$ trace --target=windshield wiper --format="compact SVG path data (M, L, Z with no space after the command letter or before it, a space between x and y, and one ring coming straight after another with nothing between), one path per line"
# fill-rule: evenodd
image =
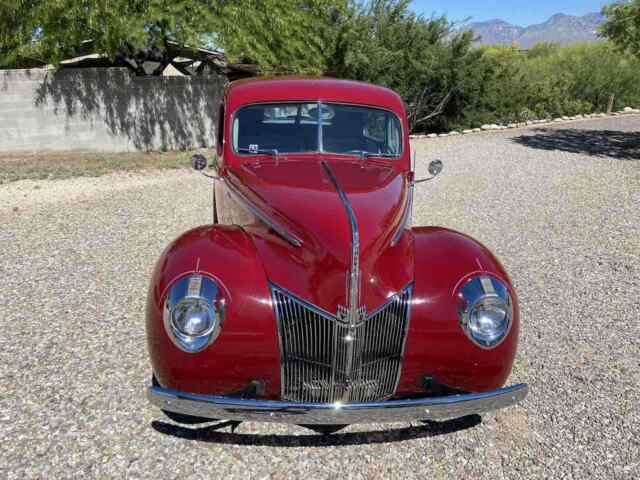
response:
M377 157L382 158L395 158L399 156L397 154L379 153L368 152L365 154L365 158Z
M248 148L238 148L238 152L251 154L256 155L270 155L274 157L276 167L279 166L279 151L276 149L270 149ZM255 161L259 164L260 160Z
M358 155L361 159L372 158L376 157L379 158L395 158L399 156L395 154L383 153L378 153L360 150L352 150L347 152L341 152L341 154L348 155Z
M279 154L278 150L276 149L264 149L242 148L238 148L238 152L259 155L263 154L264 155L271 155L277 158Z

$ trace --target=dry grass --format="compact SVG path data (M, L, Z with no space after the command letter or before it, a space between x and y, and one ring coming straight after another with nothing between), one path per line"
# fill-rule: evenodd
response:
M125 153L66 152L52 152L0 154L0 184L27 179L37 180L48 179L57 179L84 176L98 176L117 171L135 171L153 169L171 169L189 167L192 151L173 151L171 152ZM212 152L206 152L207 157L212 157Z

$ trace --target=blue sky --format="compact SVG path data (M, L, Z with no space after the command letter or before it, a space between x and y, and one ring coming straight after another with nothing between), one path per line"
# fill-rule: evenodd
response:
M496 18L500 18L517 25L525 26L546 21L552 14L561 13L576 15L582 15L600 10L602 6L611 1L595 0L413 0L412 9L427 16L433 13L440 14L446 14L450 20L459 21L471 16L473 21L481 21Z

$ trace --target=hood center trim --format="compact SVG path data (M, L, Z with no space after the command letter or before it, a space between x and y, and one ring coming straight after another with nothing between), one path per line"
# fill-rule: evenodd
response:
M344 191L341 187L334 173L326 161L322 161L321 164L327 176L336 190L345 209L349 220L351 232L351 257L350 270L347 275L347 286L346 290L347 296L347 307L339 307L339 313L338 318L349 325L354 329L357 324L361 323L366 316L364 309L359 307L360 297L360 248L359 229L357 219L354 211Z

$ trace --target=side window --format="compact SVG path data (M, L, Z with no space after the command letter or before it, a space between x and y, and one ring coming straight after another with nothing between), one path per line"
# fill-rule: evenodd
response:
M387 145L389 153L398 154L400 153L402 144L401 131L398 123L396 119L392 117L388 117L387 122Z
M387 114L380 112L368 112L366 115L366 122L363 133L364 136L370 139L380 143L384 142L385 138L385 126Z
M367 112L366 121L363 131L363 135L370 140L374 141L383 149L383 153L392 154L399 154L401 150L401 137L399 125L396 117L385 112Z

